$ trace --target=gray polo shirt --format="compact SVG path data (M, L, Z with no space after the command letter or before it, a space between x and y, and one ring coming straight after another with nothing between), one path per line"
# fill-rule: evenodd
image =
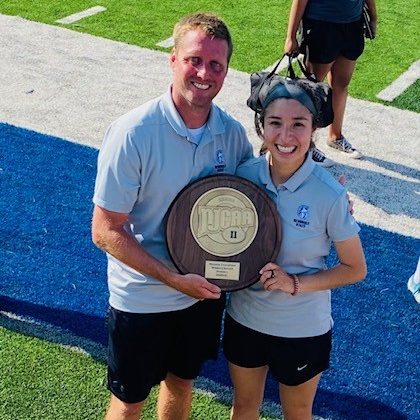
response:
M106 133L98 158L98 170L93 201L99 206L111 211L129 214L128 222L125 227L147 251L170 268L174 268L169 256L165 240L165 223L164 218L170 205L180 190L193 181L208 175L221 174L233 174L240 163L252 157L252 149L242 125L213 103L207 124L199 144L189 137L187 128L174 106L169 88L167 93L131 111L111 124ZM108 283L110 294L110 305L114 308L130 312L143 313L163 312L182 309L194 304L196 300L151 277L135 271L108 254Z
M332 241L343 241L358 234L359 228L349 212L345 189L324 169L315 164L310 156L293 176L284 185L274 186L270 176L266 156L250 160L238 168L237 174L252 181L266 190L277 206L281 221L282 235L282 243L276 263L287 272L300 275L311 274L325 269L325 259L328 255ZM231 293L227 311L238 322L250 328L271 335L283 337L304 337L320 335L330 330L332 326L330 291L323 291L300 293L295 296L279 291L266 291L259 282L246 289Z

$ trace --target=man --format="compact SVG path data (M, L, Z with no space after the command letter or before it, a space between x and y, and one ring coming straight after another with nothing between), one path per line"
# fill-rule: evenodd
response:
M107 130L98 160L98 172L95 186L92 237L95 244L108 254L108 282L110 294L109 327L108 386L112 394L106 419L138 419L151 388L160 383L158 406L158 419L187 419L190 410L193 381L205 360L217 357L224 298L219 288L197 274L180 275L171 262L166 245L164 219L169 206L180 190L193 181L205 176L220 173L233 174L240 163L252 156L252 148L247 139L244 127L211 102L223 85L232 51L232 41L226 25L214 14L199 13L183 17L174 27L175 46L170 55L170 63L173 73L173 82L167 93L131 111L114 122Z

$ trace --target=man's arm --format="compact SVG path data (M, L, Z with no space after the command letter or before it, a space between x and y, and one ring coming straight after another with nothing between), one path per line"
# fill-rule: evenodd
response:
M92 229L92 239L96 246L108 253L135 270L142 273L153 277L191 297L198 299L216 299L220 297L220 288L210 283L202 276L195 274L191 274L181 275L170 270L162 263L147 252L124 228L128 218L128 214L109 211L97 205L96 205L93 212Z

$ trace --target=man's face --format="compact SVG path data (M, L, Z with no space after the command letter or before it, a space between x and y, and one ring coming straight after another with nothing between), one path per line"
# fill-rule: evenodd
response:
M176 50L173 50L170 56L170 61L173 73L172 97L182 117L185 119L184 113L193 110L196 112L202 111L208 113L213 99L221 89L228 69L228 45L227 41L222 39L209 37L201 30L190 30L182 38L180 44Z

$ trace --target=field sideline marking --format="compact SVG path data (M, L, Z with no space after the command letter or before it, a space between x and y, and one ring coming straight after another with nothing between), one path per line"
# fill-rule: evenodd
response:
M411 65L408 70L401 75L393 82L386 88L377 94L376 96L380 99L387 101L392 101L400 95L416 81L420 78L420 59Z
M282 70L287 68L289 63L289 58L288 56L284 56L278 66L276 73L278 73ZM270 72L272 71L277 63L277 61L262 71ZM304 62L304 55L300 53L298 57L301 62Z
M170 48L174 46L174 40L172 36L171 37L157 43L156 45L163 48Z
M73 14L61 19L55 21L56 23L65 24L70 24L80 20L86 17L92 16L107 10L105 7L101 6L96 6L85 10L78 13Z
M79 337L66 329L41 321L29 316L25 316L17 315L13 313L0 310L0 329L4 328L17 333L34 337L58 345L71 351L79 353L101 360L106 360L107 351L105 346L92 340L83 337Z

